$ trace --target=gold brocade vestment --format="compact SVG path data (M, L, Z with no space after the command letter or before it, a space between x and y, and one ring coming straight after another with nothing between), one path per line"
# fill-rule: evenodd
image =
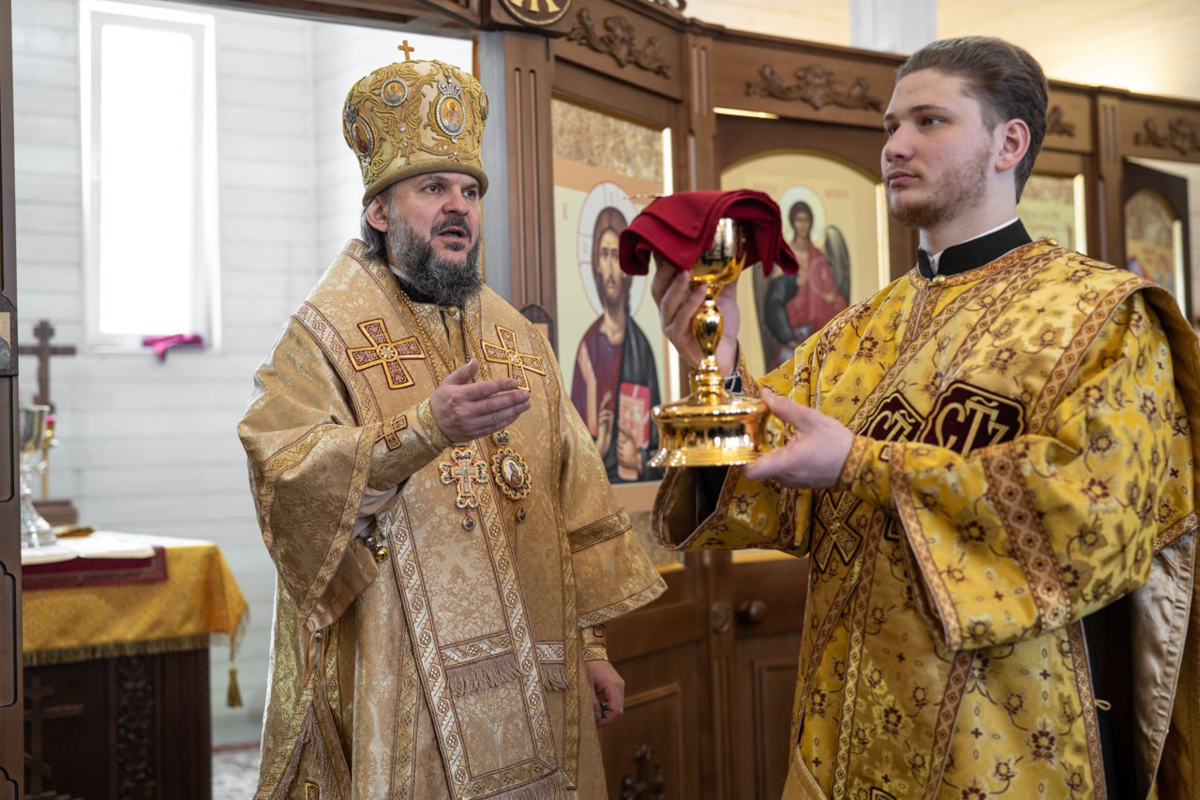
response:
M1183 658L1195 562L1194 447L1189 431L1200 425L1200 348L1169 294L1139 277L1042 242L1021 247L994 262L958 276L924 279L915 270L842 314L761 383L846 424L857 435L837 486L829 490L787 490L772 482L750 482L732 467L714 513L695 528L694 471L672 471L660 490L654 513L660 537L684 548L774 548L809 557L811 566L799 669L787 798L1089 798L1106 796L1096 708L1123 702L1136 720L1139 797L1157 780L1159 797L1191 797L1198 761L1189 739L1197 711L1193 644ZM1134 696L1094 697L1081 619L1130 592Z
M611 492L586 429L563 394L560 372L544 336L487 288L461 310L407 303L387 265L363 258L363 244L352 241L288 323L270 357L256 373L256 394L238 430L250 458L251 480L264 538L278 571L271 677L258 798L517 798L604 797L603 775L583 660L604 652L585 653L584 631L653 600L664 588ZM448 442L433 421L428 398L444 376L474 356L493 377L511 375L530 390L532 407L507 429L508 441ZM401 487L360 538L353 531L365 491ZM388 547L389 557L377 566L365 538Z

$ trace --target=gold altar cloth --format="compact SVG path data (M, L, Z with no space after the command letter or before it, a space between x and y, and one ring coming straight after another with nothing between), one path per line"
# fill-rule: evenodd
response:
M167 537L120 534L122 541L137 538L166 549L168 580L159 582L43 590L22 594L24 666L69 663L97 658L182 651L207 647L213 634L228 636L234 654L248 620L246 601L217 545L208 541ZM114 536L98 530L92 537Z

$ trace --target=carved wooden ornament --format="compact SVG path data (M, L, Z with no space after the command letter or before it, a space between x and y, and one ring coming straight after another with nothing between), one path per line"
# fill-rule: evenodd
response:
M659 43L655 36L648 37L644 45L639 47L636 42L636 30L627 18L618 15L607 17L604 21L605 34L597 31L589 10L584 8L577 12L577 21L569 33L568 40L588 47L597 52L611 56L622 69L629 64L669 79L671 75L671 68L659 57Z
M795 75L797 82L788 86L775 71L772 65L766 64L759 69L760 81L747 81L746 94L753 97L771 97L782 100L803 101L818 111L829 105L847 109L883 111L884 105L883 100L870 94L869 84L864 77L857 78L847 90L835 86L837 77L833 72L820 65L812 65L796 68Z
M1158 122L1152 118L1146 118L1143 124L1143 129L1134 135L1134 144L1165 149L1173 149L1185 156L1200 153L1200 138L1196 124L1191 120L1182 116L1168 121L1165 134L1161 129Z

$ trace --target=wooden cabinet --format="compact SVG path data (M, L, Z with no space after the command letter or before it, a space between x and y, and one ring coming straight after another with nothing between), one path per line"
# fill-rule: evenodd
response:
M609 624L610 657L626 681L626 714L617 724L603 730L601 738L610 798L624 800L715 798L730 800L779 797L790 757L790 728L807 579L807 561L780 555L755 553L742 556L714 552L687 556L682 566L666 572L669 591L655 604Z
M96 659L83 662L25 668L24 674L26 775L25 800L70 800L90 798L128 798L140 800L208 800L211 795L211 758L208 648L180 652Z

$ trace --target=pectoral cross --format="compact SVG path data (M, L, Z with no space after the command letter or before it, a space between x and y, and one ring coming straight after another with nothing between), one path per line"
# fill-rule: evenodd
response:
M465 509L478 508L479 501L473 490L475 485L488 483L488 472L486 463L476 460L469 448L453 448L451 455L452 462L443 462L439 464L441 482L445 485L456 484L457 488L456 504L458 508Z
M500 345L481 340L485 361L505 365L508 369L508 377L515 379L520 389L527 389L531 388L524 372L528 370L543 376L546 374L544 363L540 357L520 352L515 333L510 329L497 325L496 329Z
M75 355L77 351L74 346L51 346L49 343L56 331L47 319L39 320L32 332L38 341L38 345L22 345L18 347L18 355L36 355L38 359L37 377L39 390L33 399L33 404L50 406L52 414L55 410L54 404L50 400L49 373L49 360L51 356L60 355Z
M410 46L406 39L405 39L401 45L396 49L403 51L405 55L405 61L409 61L411 53L415 48L412 46Z
M414 381L403 364L403 360L424 360L425 356L416 335L397 341L392 341L382 318L359 323L358 327L372 344L366 347L348 348L346 353L356 371L361 371L379 365L383 366L390 389L399 389L413 385Z

